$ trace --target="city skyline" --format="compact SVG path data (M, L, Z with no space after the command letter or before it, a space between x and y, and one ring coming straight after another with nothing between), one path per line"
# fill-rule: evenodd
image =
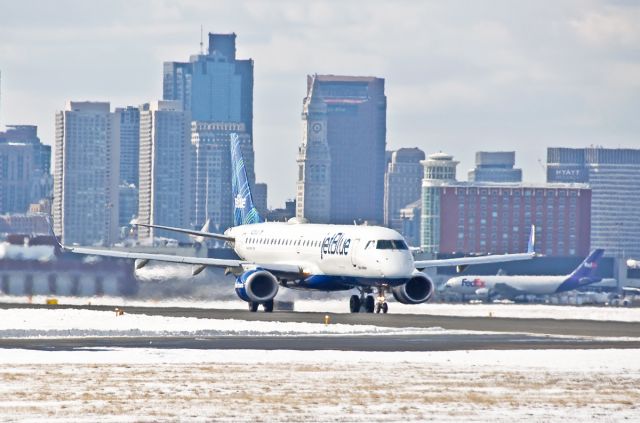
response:
M269 183L269 206L276 208L295 195L297 147L301 140L300 99L304 94L306 74L318 73L385 77L388 101L387 148L419 147L428 154L441 150L456 156L462 172L473 167L475 150L515 150L526 181L543 182L546 175L538 160L544 162L547 146L585 147L594 144L610 148L637 147L640 124L633 114L640 103L640 61L635 54L640 36L640 29L634 24L640 16L640 7L626 2L565 1L551 8L535 2L520 3L517 9L504 2L468 2L465 8L436 3L368 3L366 8L357 2L300 4L293 2L225 2L208 5L194 2L170 3L155 2L94 4L70 1L53 4L27 2L5 4L0 19L2 88L0 128L10 124L36 124L43 143L54 144L54 114L69 100L109 101L114 107L135 106L162 98L162 62L200 52L200 31L238 34L238 56L255 60L254 136L257 180Z

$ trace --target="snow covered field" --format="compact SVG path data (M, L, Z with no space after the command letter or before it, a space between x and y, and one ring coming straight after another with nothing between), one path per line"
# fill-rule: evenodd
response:
M115 312L107 311L67 309L15 309L0 310L0 337L7 338L36 337L135 336L203 336L238 335L332 335L341 334L374 335L433 333L469 333L464 331L445 331L440 328L423 329L411 328L393 328L368 325L326 324L320 323L299 323L237 320L231 319L208 319L188 317L172 317L130 314L117 315Z
M478 317L487 316L511 318L542 318L621 321L640 322L640 308L595 307L591 306L566 306L527 304L455 304L429 303L417 305L405 305L394 302L390 304L390 313L463 316ZM141 306L185 307L247 310L246 303L240 300L228 301L192 301L184 299L166 299L159 301L134 299L118 297L58 297L60 304L86 305ZM348 299L346 295L343 300L295 300L295 311L309 312L348 313ZM28 303L29 299L25 297L8 296L0 295L0 302L15 303ZM31 302L37 304L44 304L47 297L39 296L31 298Z
M387 421L483 421L510 422L515 420L564 421L640 420L640 350L552 350L417 352L396 352L213 350L86 348L81 350L51 351L0 349L0 421L118 422L125 421L305 421L354 422ZM385 328L376 326L304 323L260 322L137 315L91 310L19 309L0 310L0 337L50 337L176 335L308 335L331 336L337 334L463 333L438 329Z
M221 351L132 349L51 352L19 350L0 350L0 421L40 420L72 422L171 421L354 421L485 421L510 422L515 420L542 421L637 421L640 417L640 377L639 350L467 351L410 353L380 353L325 351L318 352L235 350Z

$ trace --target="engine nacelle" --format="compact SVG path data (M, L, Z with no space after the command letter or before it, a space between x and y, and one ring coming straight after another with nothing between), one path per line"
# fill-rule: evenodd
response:
M246 272L236 278L235 289L238 296L243 300L249 302L254 302L263 303L273 299L276 295L279 287L277 279L272 273L262 269L255 269Z
M431 297L434 291L434 285L428 276L423 273L415 273L405 284L393 287L392 287L391 291L395 299L399 302L405 304L419 304L428 301Z
M478 297L486 299L489 299L489 289L487 288L480 288L476 290L475 293Z

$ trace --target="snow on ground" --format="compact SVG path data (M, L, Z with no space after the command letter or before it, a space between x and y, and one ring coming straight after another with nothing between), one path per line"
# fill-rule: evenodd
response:
M415 305L405 305L394 302L389 303L390 313L463 316L478 317L487 316L509 318L543 318L640 322L640 308L595 307L591 306L566 306L531 304L458 304L430 303ZM241 300L231 301L213 301L178 299L146 300L117 297L57 297L60 304L90 305L184 307L247 310L247 304ZM348 299L346 295L344 300L297 300L294 307L295 311L310 312L341 313L348 313ZM45 304L47 297L41 296L31 298L0 295L0 302Z
M321 351L220 351L133 349L95 350L55 352L16 350L0 350L0 421L39 420L72 422L86 421L297 421L357 422L386 421L482 421L511 422L515 420L553 421L637 421L640 417L640 392L637 388L640 378L639 350L577 350L406 352L401 353Z
M452 316L483 317L491 316L501 318L538 318L619 321L631 321L640 322L640 308L625 308L582 306L563 306L536 304L512 304L498 303L490 304L448 303L428 303L416 305L405 305L394 302L389 304L389 312L397 314L418 314ZM314 311L342 313L347 311L348 302L331 300L326 302L316 301L299 301L295 303L295 311Z
M211 319L187 317L174 317L128 314L118 315L114 312L107 311L67 309L18 309L0 310L0 337L72 337L95 336L173 336L264 335L322 335L355 334L359 335L376 334L382 335L428 333L470 333L466 331L446 331L440 328L417 329L380 327L371 325L357 325L260 321L251 321L228 319Z

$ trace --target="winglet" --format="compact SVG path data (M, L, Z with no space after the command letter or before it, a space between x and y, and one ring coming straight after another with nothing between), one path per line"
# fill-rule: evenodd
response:
M55 234L52 224L51 219L52 221L51 216L46 216L45 219L49 228L50 234L53 238L56 243L57 247L62 251L65 251L69 249L66 247L60 242Z
M535 225L531 225L531 230L530 235L527 246L527 253L532 254L536 253L535 252Z

